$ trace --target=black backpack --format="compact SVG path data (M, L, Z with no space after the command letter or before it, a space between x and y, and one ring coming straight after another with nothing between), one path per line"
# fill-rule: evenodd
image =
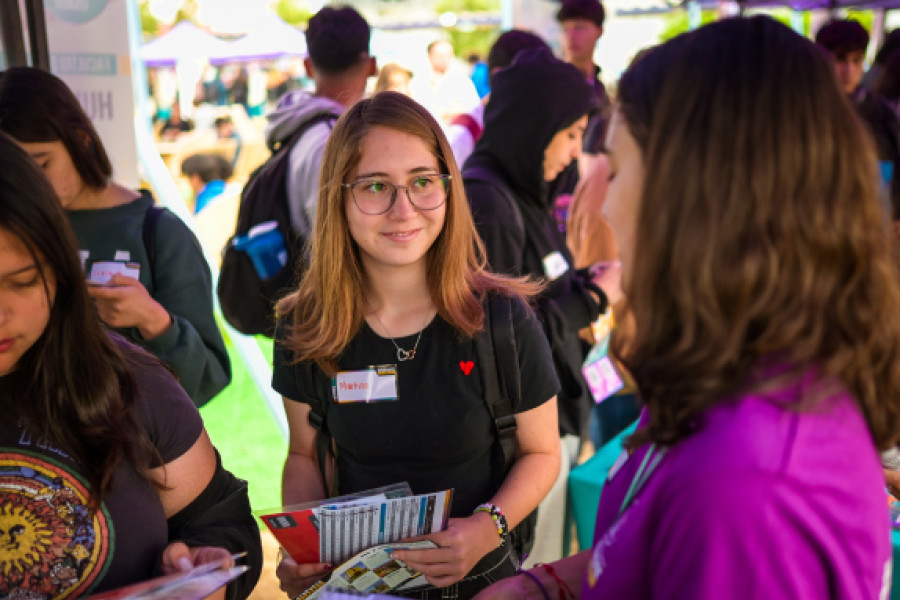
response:
M480 364L484 365L483 373L486 405L494 420L494 429L497 439L494 456L494 472L502 475L495 483L495 492L500 486L515 463L517 448L515 411L521 404L521 379L512 313L512 299L504 296L488 296L485 314L485 327L475 338L476 350ZM318 404L310 406L309 422L317 431L316 447L319 471L323 482L327 481L327 453L333 450L332 438L325 419L326 402L331 398L331 386L327 377L317 366L308 362L305 367L310 368L315 387L314 397ZM537 514L537 508L510 532L510 545L516 555L516 560L520 563L533 547ZM338 495L338 470L336 459L333 463L332 487L326 491L330 497Z
M312 126L326 121L332 127L338 116L330 113L322 113L305 122L287 139L272 149L272 155L250 175L242 191L235 232L225 245L217 287L217 293L224 317L237 330L248 335L264 334L272 338L274 331L274 303L296 283L296 276L304 268L306 239L295 233L291 224L289 200L287 196L287 176L290 165L290 151L301 136ZM275 222L285 241L287 252L287 262L279 272L267 279L261 279L247 254L234 246L234 239L246 234L254 227L266 222Z

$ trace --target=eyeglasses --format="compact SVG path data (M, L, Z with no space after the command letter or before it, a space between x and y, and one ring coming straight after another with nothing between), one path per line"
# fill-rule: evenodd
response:
M350 189L354 202L359 210L365 214L372 215L384 214L389 211L394 204L399 189L404 189L411 204L419 210L434 210L443 205L446 200L448 183L452 179L452 175L438 174L420 174L410 178L405 186L396 185L389 181L380 179L368 178L349 183L341 183L342 187Z

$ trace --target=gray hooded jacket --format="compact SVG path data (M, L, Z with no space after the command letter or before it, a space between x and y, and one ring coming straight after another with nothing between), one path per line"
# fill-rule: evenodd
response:
M316 214L321 163L324 149L334 122L324 121L312 126L303 134L291 150L290 159L290 168L287 179L287 192L290 204L292 226L297 233L305 238L310 235ZM296 89L281 97L274 110L269 114L265 131L266 141L269 148L290 138L304 123L321 114L333 114L336 119L343 111L345 107L330 99L313 95Z

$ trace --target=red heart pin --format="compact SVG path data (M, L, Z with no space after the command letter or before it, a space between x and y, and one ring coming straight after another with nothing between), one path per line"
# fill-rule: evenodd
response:
M472 370L474 366L474 361L459 361L459 365L463 373L468 376Z

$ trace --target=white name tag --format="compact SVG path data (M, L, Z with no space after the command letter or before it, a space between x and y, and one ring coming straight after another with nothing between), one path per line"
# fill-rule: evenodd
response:
M88 281L95 284L108 284L113 275L119 274L138 279L140 274L140 263L108 261L102 261L93 263Z
M569 270L569 266L566 260L559 251L555 251L542 258L545 274L549 280L554 280Z
M388 401L397 399L397 377L395 365L385 365L363 370L338 372L333 381L334 400L339 403Z

